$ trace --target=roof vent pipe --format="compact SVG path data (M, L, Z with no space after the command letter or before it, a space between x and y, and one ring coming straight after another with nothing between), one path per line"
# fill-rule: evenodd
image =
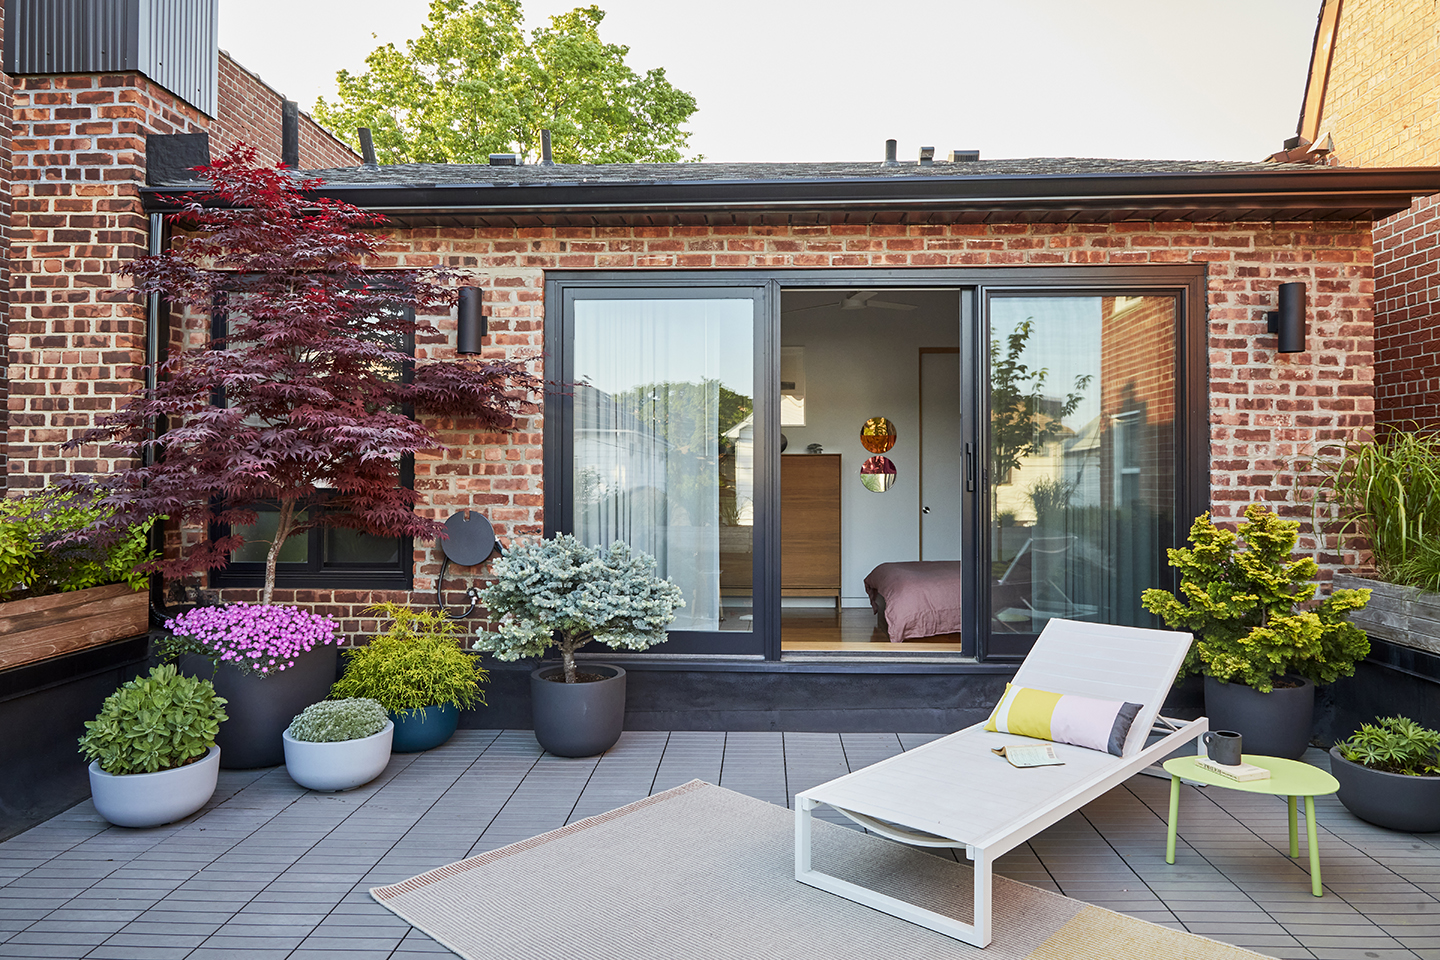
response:
M897 153L898 143L896 139L887 139L885 143L885 166L894 166L898 165Z
M366 127L361 127L356 130L360 143L364 166L369 167L379 167L370 128Z
M555 164L552 158L551 143L551 131L543 128L540 132L541 158L540 163L548 166Z

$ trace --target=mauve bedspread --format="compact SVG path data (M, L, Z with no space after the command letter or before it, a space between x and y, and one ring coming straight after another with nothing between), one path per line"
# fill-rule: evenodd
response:
M889 639L893 642L951 633L961 633L961 563L957 561L882 562L868 574L864 581L873 611L885 617Z

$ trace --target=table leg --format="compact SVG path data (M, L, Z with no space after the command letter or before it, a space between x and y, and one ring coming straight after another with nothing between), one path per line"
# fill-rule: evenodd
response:
M1177 832L1179 795L1181 784L1181 778L1176 775L1172 775L1171 791L1169 804L1167 836L1166 859L1167 864L1173 864L1175 860L1175 853Z
M1312 894L1316 897L1321 897L1323 893L1318 848L1317 829L1315 819L1314 800L1313 796L1305 796L1305 811L1307 831L1307 840L1310 863L1310 870L1312 882Z
M1291 858L1297 858L1299 853L1298 846L1297 813L1296 796L1287 797L1290 852Z

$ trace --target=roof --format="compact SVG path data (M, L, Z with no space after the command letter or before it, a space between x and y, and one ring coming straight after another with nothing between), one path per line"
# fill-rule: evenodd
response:
M350 167L303 172L324 181L320 193L388 214L397 225L493 225L758 222L923 222L1181 220L1207 221L1374 220L1408 208L1413 197L1440 192L1440 168L1353 169L1290 163L1033 158L930 163L714 163L527 165L412 164ZM196 189L194 183L162 185L145 190L149 210L164 209L163 197Z

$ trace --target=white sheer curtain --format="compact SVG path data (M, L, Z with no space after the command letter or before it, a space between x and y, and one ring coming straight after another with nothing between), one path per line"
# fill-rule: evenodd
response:
M670 630L718 630L720 622L719 575L721 384L749 395L753 306L749 300L695 300L582 300L574 303L574 372L574 534L584 542L603 546L619 540L658 558L659 573L683 587L686 601ZM744 383L734 383L736 370L744 371Z

